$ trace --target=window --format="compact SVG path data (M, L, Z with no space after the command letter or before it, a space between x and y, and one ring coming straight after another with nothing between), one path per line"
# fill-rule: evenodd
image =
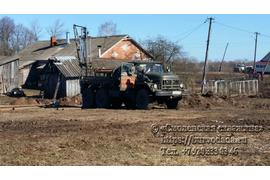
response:
M135 56L138 58L141 56L141 53L137 51L134 55Z
M121 47L124 51L128 51L131 47L130 45L125 44L122 46Z
M113 51L110 55L114 58L119 54L115 52L114 53Z
M145 72L147 73L151 72L155 72L162 73L163 72L161 64L140 64L140 65L144 70L145 68Z

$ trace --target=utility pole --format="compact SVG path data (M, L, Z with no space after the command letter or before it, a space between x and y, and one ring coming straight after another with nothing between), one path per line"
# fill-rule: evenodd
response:
M257 32L255 32L256 36L255 41L255 47L254 60L254 66L253 64L254 74L255 72L255 64L256 58L257 44L257 38L259 33Z
M227 48L229 43L227 43L224 53L221 64L219 70L219 72L221 72L221 68L224 60Z
M204 90L206 83L205 79L206 75L207 63L208 57L208 53L210 40L211 32L212 20L214 20L214 18L210 17L212 18L207 18L210 19L209 27L208 36L207 45L206 52L205 61L204 68L203 77L202 84L201 93L205 92L204 91Z

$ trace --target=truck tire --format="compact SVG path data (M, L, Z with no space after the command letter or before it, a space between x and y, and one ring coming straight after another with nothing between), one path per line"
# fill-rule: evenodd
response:
M100 108L107 108L109 105L109 97L107 91L103 88L101 88L97 90L95 98L97 107Z
M143 89L139 90L136 96L136 100L137 108L140 109L148 109L149 105L148 107L149 103L149 95L146 89Z
M94 106L95 102L95 96L94 89L92 88L87 88L86 90L85 88L82 94L82 108L92 108Z
M174 109L179 110L181 106L182 102L182 99L179 100L178 98L176 99L172 99L165 102L168 109Z

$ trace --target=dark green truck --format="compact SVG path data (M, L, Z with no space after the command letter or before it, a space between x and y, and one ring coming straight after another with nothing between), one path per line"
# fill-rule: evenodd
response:
M162 62L152 61L133 61L127 63L123 62L121 66L115 69L97 69L93 75L81 78L80 82L81 86L82 100L82 104L83 108L105 108L112 106L116 108L121 106L124 103L128 108L149 109L152 102L156 102L160 104L165 103L168 109L179 109L181 104L182 96L189 93L180 81L178 76L172 73L164 72L162 66Z

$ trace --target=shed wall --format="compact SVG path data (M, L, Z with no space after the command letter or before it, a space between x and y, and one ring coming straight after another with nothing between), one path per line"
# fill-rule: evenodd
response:
M18 87L19 87L19 82L20 78L19 73L19 61L17 60L10 62L6 64L1 65L0 68L0 94L6 93L11 91L13 88Z
M80 83L78 78L68 78L66 81L66 96L71 98L72 97L77 95L80 94Z
M61 73L60 78L60 83L57 95L57 99L62 98L67 96L68 97L72 98L72 97L77 95L80 94L80 83L78 78L68 78L64 77ZM52 99L54 96L55 90L57 85L58 77L59 74L57 73L51 74L47 73L44 75L43 86L44 94L44 98Z
M59 75L59 73L55 73L51 74L50 73L46 73L44 76L43 84L44 98L53 99L57 84ZM60 76L60 83L56 98L58 99L66 96L66 79L61 73Z

